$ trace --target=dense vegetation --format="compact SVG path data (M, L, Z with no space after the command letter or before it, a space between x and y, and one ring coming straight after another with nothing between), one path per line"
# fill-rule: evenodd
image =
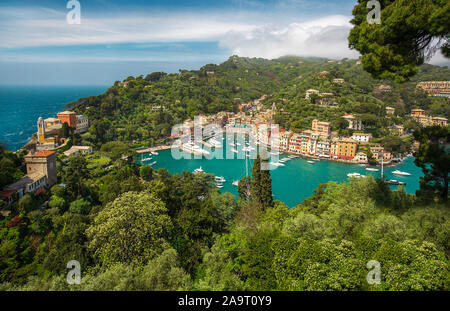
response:
M331 182L320 186L312 197L292 209L277 201L265 208L254 199L236 201L230 193L219 194L214 186L212 175L184 173L170 176L164 169L152 172L151 181L143 181L136 166L124 164L102 178L90 179L85 176L63 177L67 187L54 186L49 193L51 208L41 210L29 205L33 200L21 203L14 215L0 221L0 290L290 290L447 290L450 282L448 267L450 211L448 207L430 202L426 207L402 189L393 191L382 182L369 178L338 184ZM75 258L82 264L82 285L67 285L66 280L66 263ZM369 285L366 281L367 270L366 265L369 260L378 260L381 264L381 285ZM67 167L83 168L86 164L79 158L73 158ZM251 188L257 188L257 179L250 178Z

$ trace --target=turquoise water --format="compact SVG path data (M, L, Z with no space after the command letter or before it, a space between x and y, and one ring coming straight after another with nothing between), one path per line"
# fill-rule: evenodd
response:
M298 158L287 162L285 167L275 167L271 172L273 187L274 198L284 202L291 208L313 194L313 190L317 188L319 184L331 181L343 182L348 180L347 174L356 172L365 175L371 174L375 177L379 177L382 172L369 172L365 168L355 164L349 164L322 160L313 164L309 164L306 159ZM246 167L245 160L241 159L192 159L193 155L182 153L190 159L184 159L177 160L173 158L170 150L159 152L158 156L146 154L140 156L137 162L143 164L139 159L151 157L154 159L143 163L148 164L158 161L153 167L156 169L161 168L166 168L171 174L180 173L184 171L193 171L201 166L204 171L219 176L223 176L226 180L220 192L230 192L237 195L237 187L232 185L233 181L245 177L246 173ZM419 177L423 175L421 169L414 165L414 158L409 157L400 164L392 167L385 167L384 174L387 179L393 179L407 183L405 188L408 193L414 193L419 187ZM404 171L413 174L410 176L400 176L390 173L396 170ZM248 172L251 174L252 161L248 159ZM287 156L282 154L279 159ZM238 150L243 149L238 146ZM223 154L226 152L224 147ZM392 186L394 190L396 186Z
M106 86L38 86L0 86L0 143L6 143L9 150L16 151L29 141L33 133L37 131L36 127L37 119L41 116L44 118L51 117L55 117L57 112L62 111L65 105L82 97L86 97L100 94L106 91Z

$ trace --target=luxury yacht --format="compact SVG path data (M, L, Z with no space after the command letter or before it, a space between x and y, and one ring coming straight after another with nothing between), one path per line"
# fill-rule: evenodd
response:
M393 171L392 174L394 174L404 176L411 176L411 174L406 172L401 172L403 171L395 170L397 171Z

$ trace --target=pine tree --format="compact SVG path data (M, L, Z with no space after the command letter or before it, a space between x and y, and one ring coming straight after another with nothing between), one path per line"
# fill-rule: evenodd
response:
M273 207L272 182L269 170L261 170L262 165L268 167L267 163L263 163L267 161L266 159L262 161L259 154L258 154L253 164L252 171L251 194L251 199L259 205L264 209L268 207Z

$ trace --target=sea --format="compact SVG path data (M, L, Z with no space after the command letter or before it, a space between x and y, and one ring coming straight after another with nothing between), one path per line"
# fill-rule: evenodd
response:
M0 143L6 144L8 150L17 151L31 139L33 133L37 132L37 121L39 117L47 118L50 117L56 117L57 113L64 110L65 105L82 97L86 97L96 95L103 93L107 90L108 86L0 86Z
M33 133L37 132L37 120L40 116L44 118L55 117L58 112L62 111L67 104L80 98L102 94L107 90L108 86L0 86L0 143L6 144L8 149L16 151L29 141ZM284 167L271 167L272 186L275 199L285 202L288 206L293 207L312 195L314 190L321 184L329 181L342 182L348 181L347 173L357 173L377 177L381 176L381 170L377 172L367 171L365 167L354 164L348 164L323 160L310 164L307 159L297 158L286 163ZM157 155L143 154L136 160L141 164L157 163L152 166L156 169L165 167L171 174L192 171L200 167L206 172L219 176L223 176L226 180L219 192L230 192L237 196L237 187L231 183L251 174L252 159L245 160L241 153L237 159L193 159L190 154L184 154L183 158L178 160L172 156L171 150L162 151ZM413 194L419 187L419 177L423 176L421 169L414 165L414 158L408 157L402 163L395 166L383 168L385 178L406 182L405 191ZM399 176L391 173L396 170L407 172L412 176ZM225 155L227 148L231 148L229 140L224 140L223 151ZM153 160L141 161L151 156ZM288 156L280 154L279 159ZM242 147L236 147L241 152Z

